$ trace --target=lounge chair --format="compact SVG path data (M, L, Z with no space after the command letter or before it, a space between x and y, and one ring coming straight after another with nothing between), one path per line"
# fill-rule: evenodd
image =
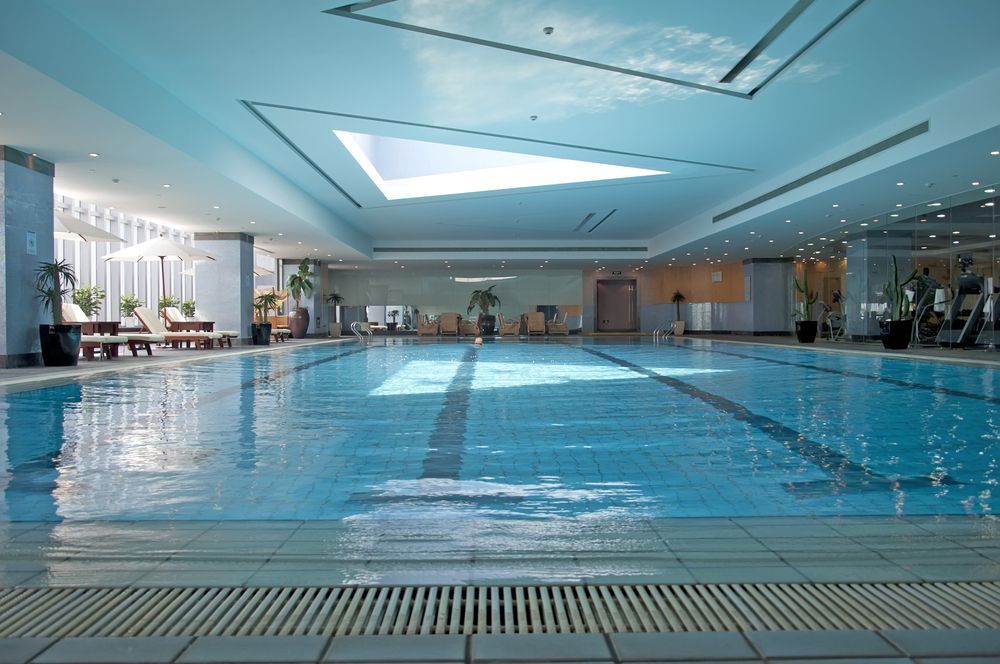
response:
M568 335L569 332L565 313L561 314L557 313L552 320L546 322L546 333L549 335Z
M176 326L173 324L195 323L200 328L197 330L185 330L182 324L179 329L173 331L202 331L215 332L223 336L219 340L219 346L221 347L225 344L232 348L232 339L240 336L238 332L231 330L216 330L213 322L207 321L196 315L195 321L190 321L186 320L181 311L175 307L165 307L163 310L167 320L167 325L170 330Z
M217 333L201 331L197 332L173 332L167 329L152 310L147 307L137 307L134 313L142 324L150 333L164 337L165 341L175 348L179 348L182 343L189 347L193 341L197 347L211 348L216 340L221 339L221 335Z
M271 315L268 319L272 326L271 329L271 335L276 342L283 342L290 338L291 338L291 331L288 326L287 317L286 315Z
M439 332L439 324L437 320L432 320L425 314L423 317L423 321L418 324L418 336L437 336Z
M112 336L124 338L119 343L127 343L133 357L137 357L139 349L144 349L150 357L152 353L151 343L164 343L165 338L155 334L128 332L130 333L120 333ZM106 355L106 351L111 353L111 357L117 356L117 348L112 349L107 346L113 342L106 339L85 339L84 337L105 337L109 335L81 335L81 347L84 351L84 356L88 359L93 359L93 352L97 347L101 348L102 357ZM84 330L91 322L79 306L73 303L63 303L61 308L64 322L81 324Z
M439 314L439 334L444 335L459 335L459 322L461 318L460 314L452 312Z
M511 320L506 319L503 314L498 312L498 329L500 336L519 336L520 330L520 320L517 319Z
M532 312L524 314L522 317L525 323L526 333L528 335L544 335L546 331L544 312Z
M462 336L479 336L481 333L481 329L477 321L478 320L466 319L461 319L459 323L459 331Z

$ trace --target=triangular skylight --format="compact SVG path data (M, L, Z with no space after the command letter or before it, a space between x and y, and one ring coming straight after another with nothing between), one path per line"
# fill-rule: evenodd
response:
M468 193L670 174L669 172L607 164L484 149L334 130L333 132L385 197L389 200Z

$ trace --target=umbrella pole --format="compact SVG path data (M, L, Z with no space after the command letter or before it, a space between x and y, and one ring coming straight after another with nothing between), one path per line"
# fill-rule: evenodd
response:
M165 257L160 255L161 269L161 302L166 298L165 275ZM165 312L162 307L158 307L160 308L160 314L164 320L164 325L166 325L167 321Z

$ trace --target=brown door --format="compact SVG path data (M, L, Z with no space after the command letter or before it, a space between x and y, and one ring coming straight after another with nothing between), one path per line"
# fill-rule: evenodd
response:
M636 298L636 280L620 279L622 280L597 280L597 316L596 327L597 331L614 332L633 332L637 330Z

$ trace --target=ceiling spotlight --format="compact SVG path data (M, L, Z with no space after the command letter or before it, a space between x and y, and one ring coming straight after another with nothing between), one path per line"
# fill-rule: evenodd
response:
M994 150L990 152L990 155L995 156L996 156L1000 155L1000 150Z
M994 193L995 191L995 189L993 188L989 188L984 190L984 193Z
M833 204L832 205L833 208L838 208L839 206L840 205L835 203Z
M216 205L215 206L214 204L213 209L220 209L220 206Z
M164 188L171 188L171 184L167 183L166 183L161 186Z
M896 183L896 186L904 186L905 183L901 181L900 181Z
M791 220L786 218L785 223L791 223Z
M100 157L100 153L95 152L92 152L88 153L88 155L89 157L96 158Z
M252 220L249 223L252 225L256 224L256 221Z
M283 236L284 234L283 232L279 232L278 235L279 236Z
M971 186L979 186L980 184L980 182L978 181L973 181L972 183L971 181Z

